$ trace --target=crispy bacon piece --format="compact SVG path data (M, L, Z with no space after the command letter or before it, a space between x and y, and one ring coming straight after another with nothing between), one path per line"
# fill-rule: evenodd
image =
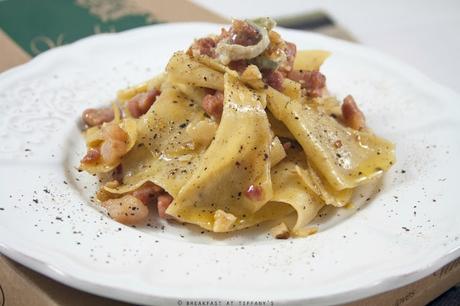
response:
M245 190L244 195L253 201L259 201L263 199L263 190L261 186L250 185L246 191Z
M215 40L216 42L217 43L221 41L221 40L225 40L229 39L229 38L231 35L230 31L224 28L221 28L221 33L217 36Z
M104 108L94 109L95 108L86 109L82 114L82 119L85 124L90 127L99 125L105 122L109 122L113 120L114 118L114 113L112 108L110 107L106 107L108 108Z
M215 46L216 48L216 42L213 38L209 37L204 37L206 38L201 38L194 41L194 42L189 49L188 54L193 56L204 55L214 58L216 57Z
M222 115L223 109L223 104L224 96L222 92L221 91L217 91L213 94L208 94L203 98L202 105L203 109L205 110L207 114L214 118L216 121L220 121Z
M344 123L348 126L356 130L360 130L364 128L365 128L365 119L364 115L358 107L354 99L351 95L348 95L344 100L342 105L341 107Z
M135 118L137 118L146 113L150 108L156 100L156 99L161 93L159 90L155 89L152 90L146 93L140 93L135 96L128 101L127 103L127 107L131 115Z
M292 71L296 54L297 52L297 48L295 44L294 43L286 42L285 52L286 54L287 59L285 64L283 66L283 71L287 72L288 74L291 70Z
M321 72L317 71L310 71L294 70L289 72L287 77L292 80L300 83L302 87L306 90L306 94L311 97L320 97L324 88L326 84L326 78Z
M243 73L248 66L249 65L247 61L245 60L234 60L236 61L231 61L228 65L229 68L236 71L240 74Z
M173 201L173 197L167 193L162 193L164 194L159 195L157 201L157 205L158 213L160 218L167 219L168 217L168 215L166 213L166 211L169 206L172 202Z
M263 78L266 84L272 87L277 90L281 91L283 88L283 83L284 77L282 73L278 70L268 70L263 72Z
M230 37L231 43L240 45L245 46L249 46L257 44L261 39L262 37L258 30L248 23L248 22L240 20L232 20L232 26L230 29Z
M140 187L133 192L132 195L140 200L146 205L150 204L157 198L159 194L163 192L163 189L159 186L149 181L145 183Z

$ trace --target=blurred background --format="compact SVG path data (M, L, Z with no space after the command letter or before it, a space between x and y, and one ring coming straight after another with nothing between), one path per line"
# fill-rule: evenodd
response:
M333 20L335 24L349 32L357 42L375 48L395 57L417 68L435 80L456 90L460 91L460 61L456 58L460 51L460 0L405 0L401 1L395 0L380 1L376 0L361 1L355 0L300 0L278 1L274 0L262 1L232 0L228 1L195 0L193 1L226 17L235 16L252 18L256 16L265 15L276 17L294 16L308 12L320 11L325 13Z
M183 0L62 0L0 0L0 49L3 53L0 57L0 71L15 66L48 49L68 43L92 34L106 32L115 32L159 22L192 21L225 22L233 17L242 18L249 18L261 16L270 16L275 18L284 26L319 32L343 39L355 41L382 51L399 59L415 67L436 81L460 92L460 61L456 58L460 51L460 40L458 32L460 28L460 0L406 0L402 1L392 0L384 1L370 0L366 1L350 0L291 0L287 1L271 0L195 0L191 1Z

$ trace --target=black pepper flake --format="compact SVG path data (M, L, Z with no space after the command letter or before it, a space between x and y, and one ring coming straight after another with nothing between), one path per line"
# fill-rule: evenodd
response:
M33 203L34 202L38 204L39 200L38 202L38 199L33 199Z
M406 227L402 226L404 227L401 228L407 232L411 231Z
M182 124L178 126L181 128L185 128L187 125L187 123L182 123Z
M5 209L1 207L0 206L0 211L4 211Z
M60 217L56 217L55 219L59 221L63 221L64 220Z
M406 170L401 170L402 175L403 174L406 173Z
M46 194L50 194L50 191L46 188L42 190L44 191L42 192L48 193Z

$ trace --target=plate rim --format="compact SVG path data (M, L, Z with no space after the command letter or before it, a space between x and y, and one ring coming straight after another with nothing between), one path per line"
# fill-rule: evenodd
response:
M59 269L51 264L42 262L35 258L24 253L18 243L15 248L14 242L5 243L8 239L0 238L0 250L2 254L34 270L68 286L95 294L128 302L133 302L130 296L134 295L138 297L140 295L131 291L114 291L113 287L101 285L94 281L82 280ZM383 279L377 283L373 283L368 286L312 299L313 303L339 303L355 301L404 286L428 275L460 256L460 245L429 263L410 273L394 275ZM0 81L17 76L42 63L52 60L54 55L65 54L66 50L79 46L84 46L106 38L111 38L149 30L155 28L202 26L215 26L220 24L201 22L183 22L177 23L157 24L115 33L107 33L95 35L81 39L70 44L44 52L26 63L12 68L0 74ZM283 31L318 37L331 41L344 46L349 46L367 53L374 57L397 66L404 76L410 76L411 80L417 80L417 83L429 85L426 90L441 91L435 95L440 99L448 100L444 97L449 97L453 100L458 100L460 96L453 90L448 87L434 81L416 69L399 60L368 47L314 33L288 29L283 29ZM147 303L155 301L172 303L177 301L177 297L172 297L145 295ZM306 299L294 299L278 300L274 302L281 304L288 304L302 302ZM199 299L183 297L182 300L197 300ZM214 300L225 300L220 297Z

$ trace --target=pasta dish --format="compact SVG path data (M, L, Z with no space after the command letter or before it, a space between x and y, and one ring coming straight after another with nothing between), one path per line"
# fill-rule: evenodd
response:
M365 118L351 94L339 100L327 90L325 77L320 71L320 67L331 54L325 50L297 50L295 43L285 41L274 29L276 23L268 17L254 20L233 20L231 26L217 34L195 39L187 50L173 53L163 73L141 84L119 91L116 98L109 107L85 110L82 116L86 127L84 134L87 150L80 164L80 169L97 176L101 182L96 198L112 219L125 224L140 223L147 219L151 210L156 211L158 217L196 225L213 232L229 232L251 227L266 221L277 221L271 232L274 237L306 236L316 231L308 225L323 207L329 205L343 207L350 203L354 190L389 169L395 161L394 144L375 135L366 124ZM293 225L283 221L290 215L296 216Z

